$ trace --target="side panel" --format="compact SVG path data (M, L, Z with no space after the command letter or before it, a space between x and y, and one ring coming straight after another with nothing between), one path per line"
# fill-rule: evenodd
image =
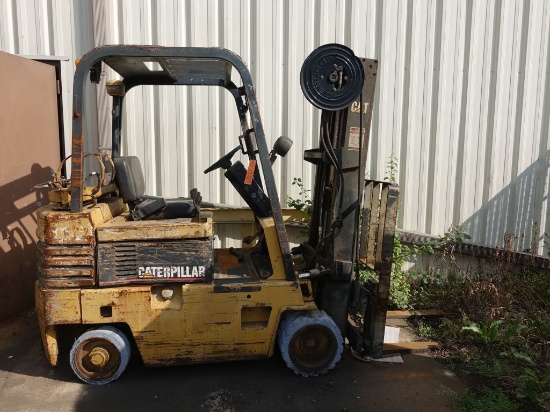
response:
M313 303L305 303L299 286L287 281L260 282L170 285L147 287L126 287L90 290L82 290L82 322L90 324L123 322L130 326L144 363L149 366L258 358L270 356L281 310L290 306L298 308L309 308Z

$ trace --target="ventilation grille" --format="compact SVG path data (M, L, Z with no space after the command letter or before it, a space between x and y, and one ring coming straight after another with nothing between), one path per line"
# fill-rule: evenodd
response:
M117 278L126 278L135 276L136 271L136 267L137 249L136 244L128 243L123 244L116 244L113 246L115 255L114 258L116 274Z
M81 245L66 245L46 246L42 242L38 242L38 276L42 285L46 287L78 287L95 286L95 281L94 247Z

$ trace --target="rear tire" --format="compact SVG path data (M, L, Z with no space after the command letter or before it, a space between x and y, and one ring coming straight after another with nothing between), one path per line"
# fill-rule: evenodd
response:
M282 356L287 366L297 374L306 377L315 376L323 374L332 369L341 358L343 350L343 339L340 331L334 322L324 311L318 310L295 312L286 314L279 327L278 342Z
M77 377L88 384L97 385L102 385L113 381L121 375L127 366L131 352L130 344L126 336L119 330L111 326L104 326L96 329L89 330L81 335L74 343L70 352L70 364L73 371Z

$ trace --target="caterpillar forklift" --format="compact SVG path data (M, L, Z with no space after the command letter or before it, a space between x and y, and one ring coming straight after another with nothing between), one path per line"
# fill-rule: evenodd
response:
M269 358L279 349L284 361L295 373L307 377L328 372L341 358L346 337L356 352L381 357L398 197L397 186L364 179L377 61L358 57L348 48L334 43L315 49L302 65L301 86L306 98L321 111L319 147L304 151L304 159L317 167L308 240L291 249L272 169L273 163L291 149L292 141L284 136L276 140L272 150L268 148L251 76L242 58L222 48L204 48L116 45L94 48L78 62L74 79L71 169L70 178L63 178L61 165L50 185L50 204L38 210L39 265L35 293L40 332L47 359L53 367L68 354L72 371L84 382L96 385L106 384L121 376L132 354L140 357L146 366L153 366ZM203 200L199 190L193 189L188 198L168 199L147 195L139 158L121 154L123 99L129 90L142 85L215 86L226 88L232 96L242 133L235 137L235 148L213 164L205 166L205 173L223 173L252 211L257 234L240 248L213 248L218 207ZM112 97L112 153L84 154L84 85L88 81L98 84L106 64L122 79L107 82L107 93ZM87 157L98 164L96 185L84 184L91 181L84 165ZM371 282L360 282L358 271L371 272Z

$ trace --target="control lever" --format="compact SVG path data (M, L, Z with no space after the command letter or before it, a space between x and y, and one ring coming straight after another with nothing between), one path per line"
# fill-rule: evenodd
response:
M239 263L242 263L244 260L244 254L237 249L230 247L229 250L229 252L233 255L237 257Z
M245 237L242 241L248 245L252 243L258 236L258 232L254 233L256 234L250 236L250 235Z
M194 207L196 208L198 215L198 219L199 223L201 221L200 214L200 209L202 202L202 197L200 192L195 188L193 188L190 192L190 197L192 198Z

